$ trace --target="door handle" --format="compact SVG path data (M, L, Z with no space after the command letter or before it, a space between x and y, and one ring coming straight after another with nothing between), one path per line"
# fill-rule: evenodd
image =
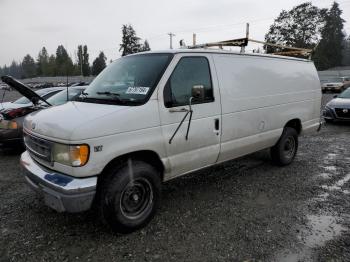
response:
M215 125L214 123L215 127L215 131L216 129L218 131L220 127L219 126L219 119L218 118L214 120Z
M184 108L170 108L169 111L171 113L184 112L188 112L189 110L188 109L183 107Z
M214 121L214 133L217 135L219 135L220 126L220 122L218 118L217 117Z

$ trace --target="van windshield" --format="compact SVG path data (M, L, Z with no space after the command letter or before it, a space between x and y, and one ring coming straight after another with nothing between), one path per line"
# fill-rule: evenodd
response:
M137 105L145 103L152 93L169 63L172 56L171 54L160 53L158 54L144 54L122 57L111 64L99 74L96 78L85 91L84 95L81 98L82 101L99 103L103 103L129 105Z

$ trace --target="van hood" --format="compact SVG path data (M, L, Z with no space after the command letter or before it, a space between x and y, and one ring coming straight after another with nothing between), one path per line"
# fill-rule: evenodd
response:
M34 112L26 116L24 123L24 128L28 131L34 134L38 134L47 137L48 139L52 138L60 140L71 141L79 141L87 139L110 135L123 132L154 126L155 124L153 119L145 119L141 121L143 112L142 106L126 106L99 104L73 101L65 104Z

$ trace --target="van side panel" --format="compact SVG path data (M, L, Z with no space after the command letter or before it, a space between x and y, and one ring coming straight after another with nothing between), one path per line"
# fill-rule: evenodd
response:
M224 161L273 146L278 140L286 123L293 119L300 119L303 129L315 129L319 122L321 90L317 73L312 62L284 59L237 55L215 54L213 56L220 85L220 90L222 97L222 138L221 151L218 161Z

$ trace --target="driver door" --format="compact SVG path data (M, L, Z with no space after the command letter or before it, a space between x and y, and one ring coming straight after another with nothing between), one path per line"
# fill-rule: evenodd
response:
M210 54L178 54L174 58L167 71L168 74L166 82L158 93L160 117L165 146L171 168L170 177L174 177L216 163L220 150L221 126L221 107L219 89L214 67ZM199 102L194 102L192 106L193 114L190 122L190 113L181 124L189 107L189 101L192 95L192 86L204 86L204 99ZM186 141L186 135L189 123L188 139ZM176 135L170 140L176 131Z

